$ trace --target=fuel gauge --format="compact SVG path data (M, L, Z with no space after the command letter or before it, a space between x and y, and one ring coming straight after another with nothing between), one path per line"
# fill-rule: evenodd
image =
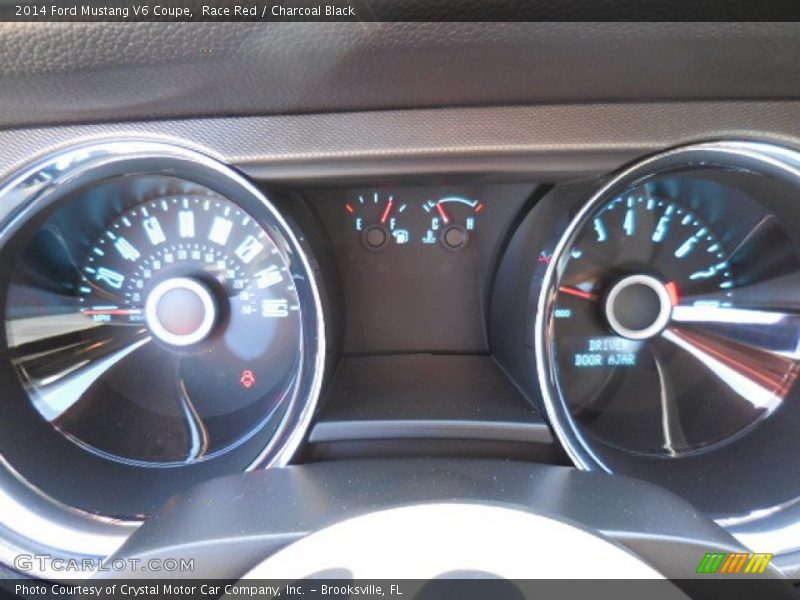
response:
M392 195L382 196L377 191L371 195L359 195L355 201L345 202L345 210L352 215L355 230L360 234L363 243L369 250L381 250L391 243L398 245L404 245L410 242L410 234L408 230L398 226L399 220L407 208L407 204L397 201Z
M473 200L458 196L448 196L435 201L430 199L423 204L423 209L431 215L429 227L422 240L423 244L432 245L440 242L447 250L460 250L468 244L471 232L475 230L476 226L477 215L484 210L484 205L477 200Z

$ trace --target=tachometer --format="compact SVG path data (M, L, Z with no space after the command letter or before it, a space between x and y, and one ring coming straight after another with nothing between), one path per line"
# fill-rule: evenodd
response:
M560 388L580 420L598 437L637 451L673 455L686 452L711 441L724 439L755 421L760 412L771 410L776 404L768 394L762 406L750 406L743 401L732 418L721 418L708 422L702 416L718 399L709 397L706 404L684 404L683 386L701 374L696 359L710 351L704 343L669 325L682 319L701 318L711 310L730 309L733 304L733 277L728 259L730 252L701 218L674 200L656 197L641 188L613 199L597 213L573 245L559 283L553 314L554 350L560 376ZM719 396L711 381L707 393Z
M788 238L774 217L762 215L741 193L695 175L678 178L668 175L619 188L614 196L599 195L576 220L553 257L543 307L539 360L550 361L543 373L552 386L545 389L553 403L563 402L571 422L588 446L600 442L618 450L650 456L678 457L706 450L746 432L781 406L798 378L796 314L792 298L773 282L796 265Z

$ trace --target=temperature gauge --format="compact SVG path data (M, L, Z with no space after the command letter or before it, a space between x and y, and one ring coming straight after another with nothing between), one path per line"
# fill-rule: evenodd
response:
M437 201L429 200L423 204L423 209L431 215L429 228L422 240L424 244L432 245L440 242L447 250L459 250L465 247L469 241L470 233L475 230L477 215L484 209L484 205L477 200L472 200L457 196L443 197Z
M397 201L392 195L382 196L376 192L371 195L359 195L357 200L345 203L345 210L353 216L355 229L360 235L365 246L371 250L379 250L384 248L389 244L406 245L410 240L409 230L398 227L398 221L407 208L407 204Z

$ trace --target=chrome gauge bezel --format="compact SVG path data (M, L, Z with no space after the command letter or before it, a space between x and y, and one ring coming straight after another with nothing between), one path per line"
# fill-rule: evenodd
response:
M551 324L558 283L569 259L569 251L591 219L604 204L634 186L654 177L683 169L712 168L727 169L784 179L800 189L800 152L770 143L751 141L721 141L687 145L651 156L617 173L593 194L576 213L557 242L536 298L533 338L535 370L542 399L549 421L566 452L577 467L584 470L639 476L681 493L672 479L684 477L680 470L682 464L691 464L694 475L701 473L700 465L710 469L713 460L711 452L684 458L657 458L662 464L673 462L674 469L660 471L658 475L647 475L643 462L628 470L620 467L620 459L611 466L605 458L610 455L581 431L559 391L553 347ZM770 552L790 551L800 547L800 541L795 534L800 526L800 504L795 497L787 497L785 501L767 506L754 506L736 513L713 510L713 498L721 491L709 490L704 496L705 507L693 497L694 502L745 543L758 539L762 548L764 540L770 540ZM691 483L687 476L682 483L684 491ZM738 444L744 433L732 439L731 444ZM732 484L739 474L735 470L730 475ZM741 479L741 486L747 486L747 476Z
M303 312L307 327L307 363L302 366L298 393L292 399L271 438L245 470L289 464L303 438L315 411L322 385L326 352L325 321L320 291L308 250L263 192L231 168L202 153L158 140L117 139L80 143L46 157L13 175L0 190L0 251L32 220L75 190L107 178L138 174L184 178L209 187L222 194L258 207L284 239L302 277L308 297ZM17 555L47 552L55 557L72 558L104 558L113 553L142 522L138 517L105 516L75 508L31 484L21 472L0 454L0 562L13 567ZM47 572L34 566L27 574L47 578L70 577L76 574Z

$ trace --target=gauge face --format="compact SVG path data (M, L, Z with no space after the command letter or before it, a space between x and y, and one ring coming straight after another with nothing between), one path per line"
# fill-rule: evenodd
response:
M374 192L358 195L354 200L345 202L344 208L351 217L354 229L360 236L363 246L372 251L382 250L391 245L406 245L412 242L421 244L425 247L437 245L447 250L456 251L465 248L475 231L479 213L485 209L485 205L478 200L453 195L424 201L420 204L409 205L392 194Z
M797 364L790 357L758 347L759 326L781 315L759 311L737 301L737 256L750 237L732 247L725 244L712 226L681 202L652 194L642 185L607 202L585 221L573 244L563 250L561 274L553 291L554 297L549 314L551 351L557 388L575 420L587 434L611 446L636 453L674 457L709 448L744 431L778 407L797 377Z
M430 216L429 226L422 239L423 244L431 245L439 243L444 248L455 251L464 248L468 243L470 235L475 231L478 214L484 210L484 206L480 201L456 196L448 196L437 200L429 200L423 204L423 208Z
M25 283L30 271L23 264L19 285L11 288L8 332L14 363L40 416L75 443L106 458L134 464L186 464L213 458L242 443L267 426L292 393L302 358L302 327L300 301L290 269L288 251L259 221L236 204L197 185L190 193L170 194L136 204L113 216L83 252L76 251L67 284L75 293L58 295ZM33 243L41 248L55 229L44 226Z
M407 245L411 240L411 235L408 229L402 226L401 222L408 207L406 203L398 200L392 195L383 195L376 192L366 195L360 193L355 200L346 202L344 206L347 213L352 216L354 229L361 237L362 243L367 249L376 251L384 249L391 244L398 245Z

